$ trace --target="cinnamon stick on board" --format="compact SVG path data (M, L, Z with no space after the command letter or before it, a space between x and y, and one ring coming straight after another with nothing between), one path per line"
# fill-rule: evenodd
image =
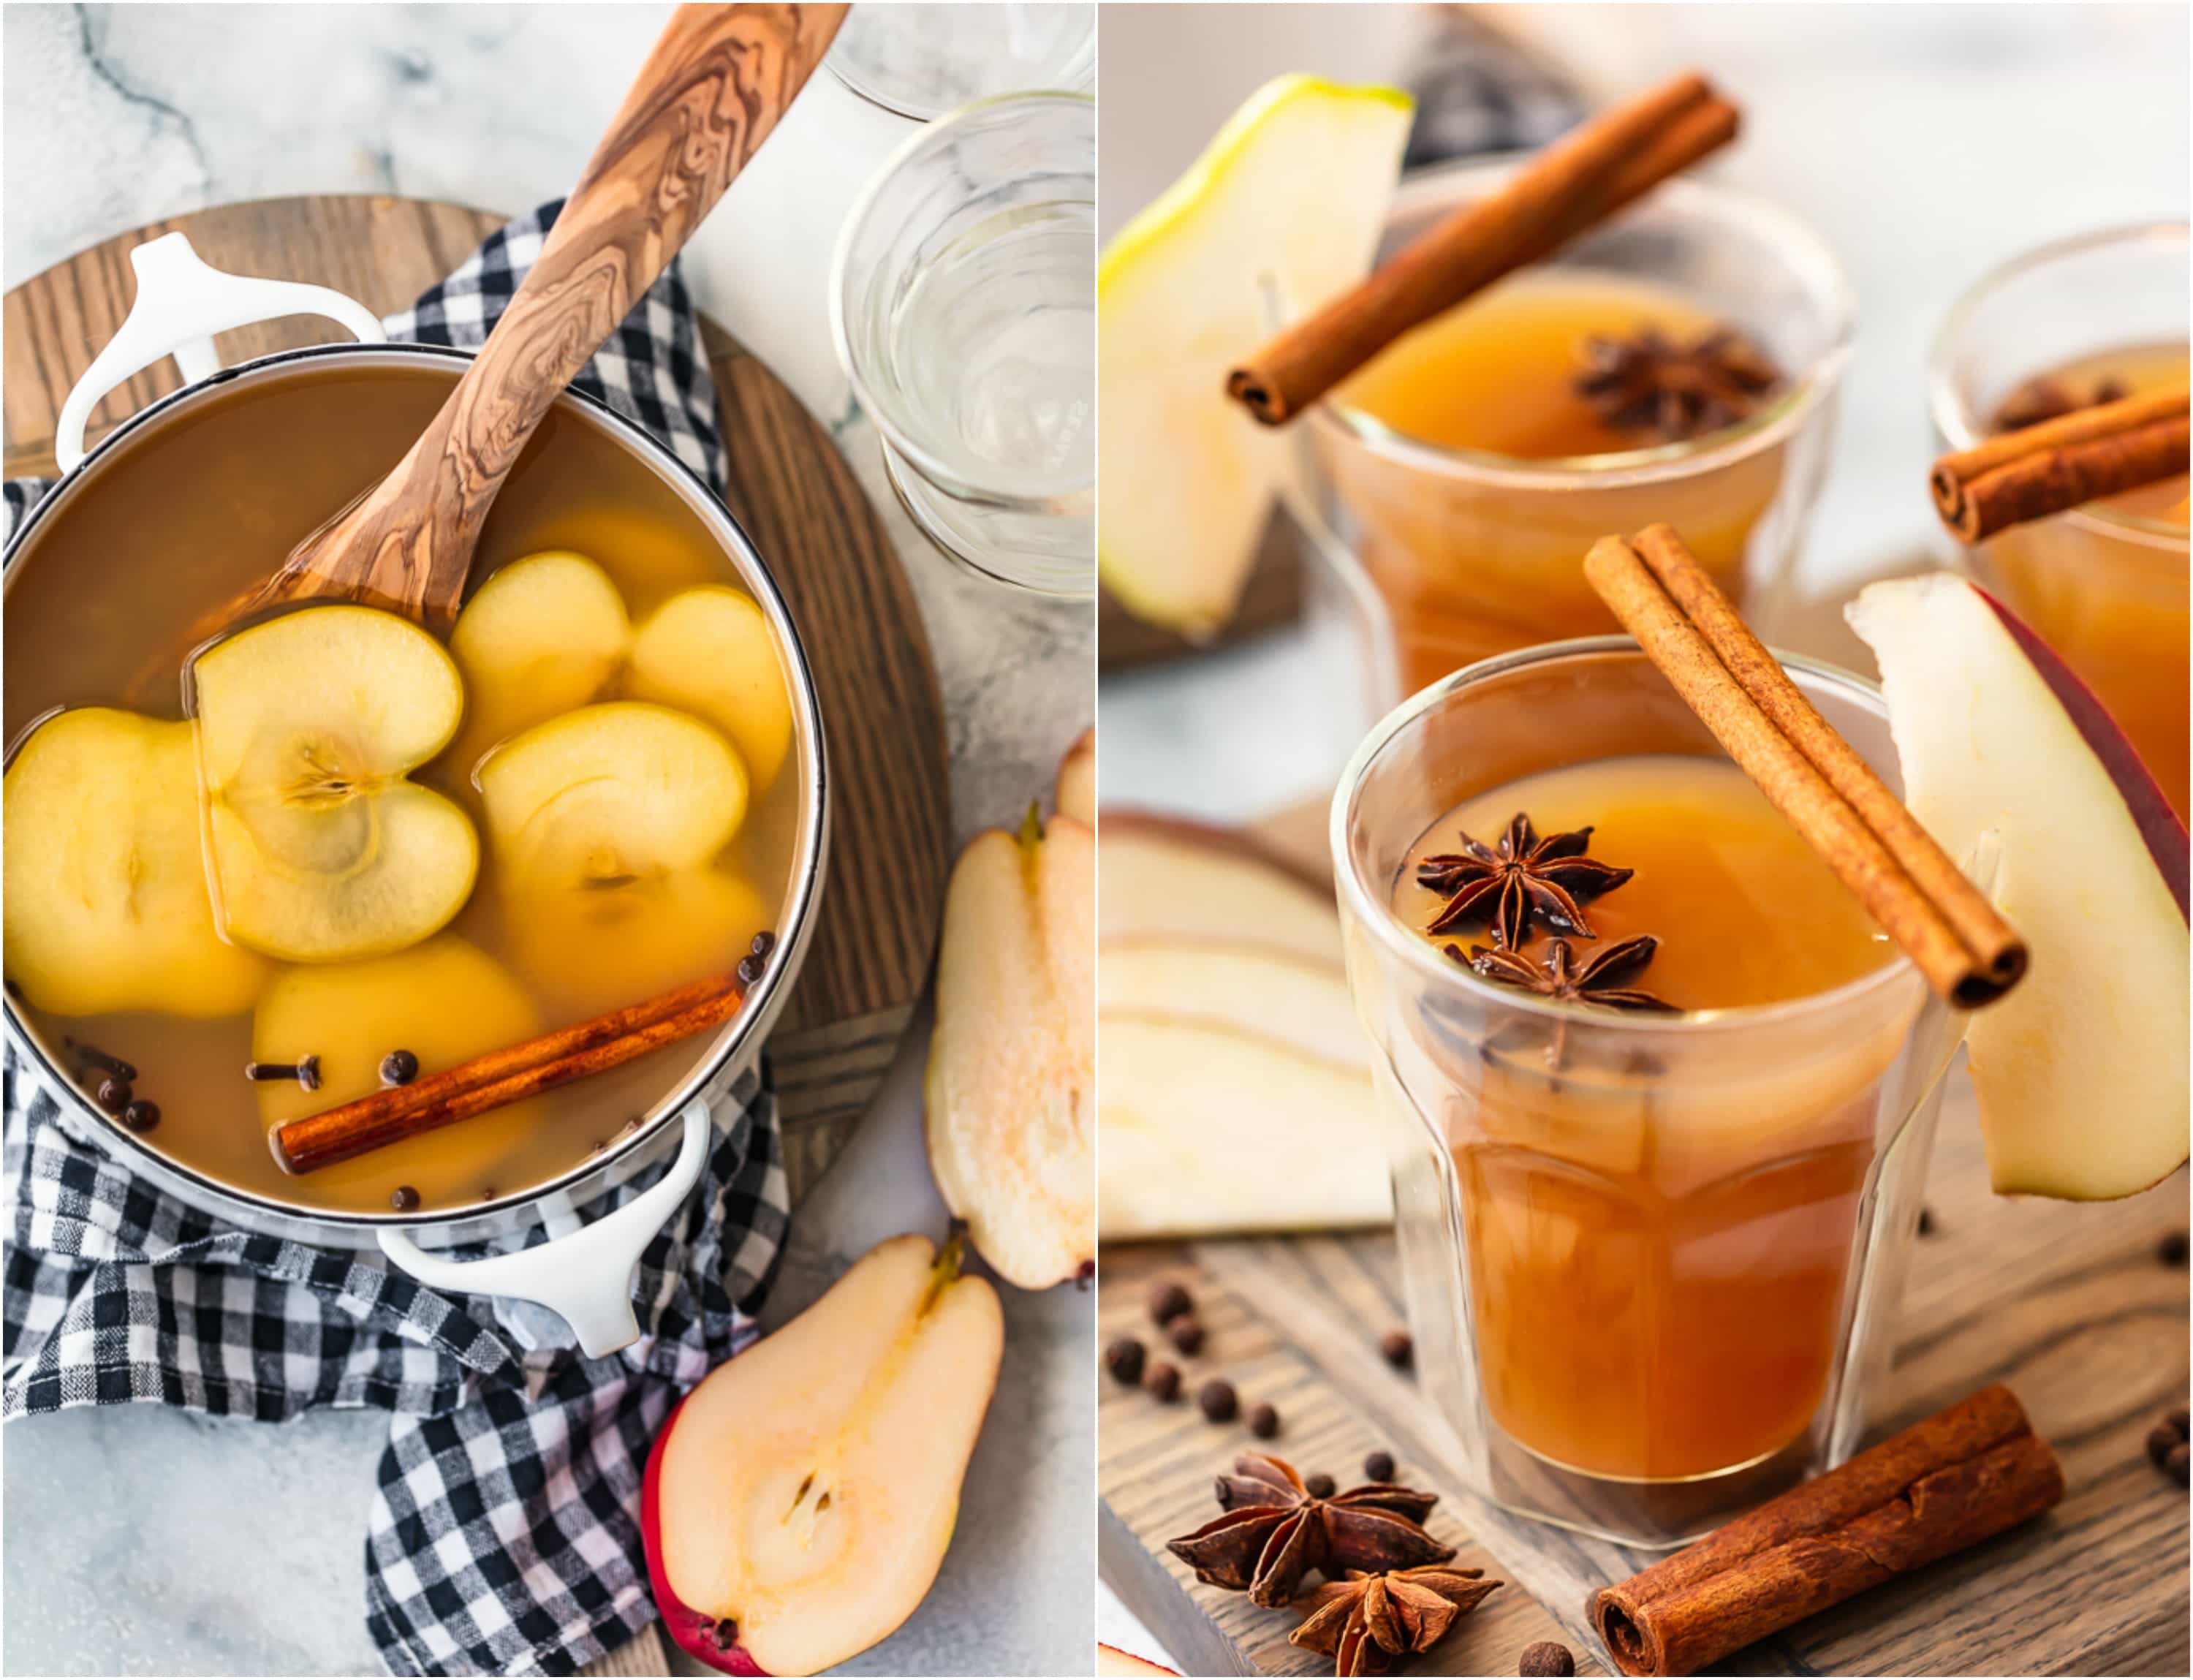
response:
M2061 1466L2009 1389L1986 1388L1727 1525L1692 1546L1592 1597L1587 1611L1624 1674L1635 1676L1686 1676L1858 1593L2006 1531L2055 1505L2064 1492Z
M1609 110L1543 149L1495 193L1460 207L1349 290L1271 341L1228 376L1227 393L1266 425L1284 425L1400 336L1518 267L1539 259L1736 137L1740 113L1692 72Z
M1727 753L1843 881L1941 995L1967 1009L1999 999L2024 975L2028 957L2024 943L1857 753L1811 704L1672 530L1661 524L1629 540L1610 536L1595 544L1585 559L1586 578Z
M1971 449L1940 456L1930 472L1930 490L1941 519L1962 541L1977 543L2007 527L2186 473L2193 450L2193 427L2189 427L2189 387L2180 385L2083 409L1990 439Z
M718 976L484 1055L404 1086L376 1092L319 1113L288 1121L275 1129L272 1140L276 1160L286 1171L302 1175L615 1067L730 1019L742 1005L745 992L734 976Z

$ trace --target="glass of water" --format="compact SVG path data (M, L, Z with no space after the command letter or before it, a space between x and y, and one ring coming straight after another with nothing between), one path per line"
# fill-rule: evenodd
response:
M1095 460L1094 330L1095 102L1087 95L1035 91L976 102L912 135L862 192L839 237L832 282L833 335L856 397L881 433L885 465L894 490L922 530L943 550L989 577L1045 594L1082 599L1092 594Z
M1095 78L1096 9L1093 3L1022 3L856 5L846 16L824 62L852 91L885 110L926 122L973 100L1034 89L1087 90Z

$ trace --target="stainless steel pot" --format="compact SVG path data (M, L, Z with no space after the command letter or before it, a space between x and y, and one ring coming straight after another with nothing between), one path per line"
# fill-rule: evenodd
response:
M441 1213L361 1214L302 1208L217 1182L152 1150L79 1093L6 999L7 1043L60 1097L65 1124L185 1203L239 1227L319 1246L381 1249L391 1263L433 1287L535 1301L564 1315L588 1355L609 1352L638 1338L629 1287L640 1251L691 1194L711 1146L707 1108L752 1069L798 975L811 937L827 854L826 764L821 715L808 663L784 601L751 541L705 484L644 429L590 398L567 391L558 411L647 466L707 530L769 621L792 693L799 807L795 865L770 967L741 1012L711 1040L691 1074L646 1112L637 1129L558 1178L450 1216ZM470 352L386 342L377 318L361 304L327 289L231 275L205 266L178 232L132 251L140 290L129 317L64 404L55 450L63 478L8 538L3 599L37 562L38 538L99 492L104 471L218 390L283 380L332 361L352 366L465 362ZM284 353L223 370L211 341L213 333L301 312L325 316L343 324L360 342ZM186 384L133 416L86 453L83 427L99 399L134 374L172 354ZM656 1173L652 1187L587 1226L574 1211L610 1189ZM463 1263L432 1251L461 1243L507 1247L491 1258ZM518 1247L536 1227L550 1240Z

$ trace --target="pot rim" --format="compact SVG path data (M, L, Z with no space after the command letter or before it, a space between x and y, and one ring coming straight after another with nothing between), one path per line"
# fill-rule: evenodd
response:
M3 997L6 1046L97 1130L109 1150L128 1160L147 1156L159 1172L180 1177L215 1210L238 1205L257 1219L303 1221L366 1234L384 1229L434 1230L522 1213L586 1179L597 1180L589 1195L619 1179L615 1166L655 1145L668 1123L749 1045L764 1041L787 999L810 944L827 860L829 807L824 731L812 671L792 614L759 548L706 480L644 428L588 393L568 387L557 396L656 470L729 553L781 637L795 704L795 742L804 745L800 846L780 920L776 952L758 986L687 1075L645 1113L638 1127L551 1178L488 1201L405 1214L358 1212L281 1201L213 1178L166 1152L152 1149L83 1097L25 1023L13 995ZM153 400L106 435L26 513L0 552L0 600L13 586L15 560L44 519L100 462L159 416L236 381L299 362L426 359L461 364L474 358L471 349L403 341L321 344L274 353L229 366Z

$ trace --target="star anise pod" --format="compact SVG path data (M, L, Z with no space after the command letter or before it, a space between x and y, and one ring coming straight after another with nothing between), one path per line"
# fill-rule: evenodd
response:
M1473 920L1489 920L1497 945L1520 949L1534 919L1553 932L1595 937L1580 905L1623 885L1635 873L1585 857L1592 826L1540 838L1526 814L1518 812L1494 849L1463 834L1463 852L1427 856L1417 867L1419 884L1449 898L1427 930L1434 934L1446 932Z
M1652 993L1622 985L1648 964L1658 949L1655 937L1640 934L1603 949L1579 965L1567 940L1555 937L1545 943L1543 962L1514 950L1473 946L1467 958L1457 945L1446 945L1444 954L1487 979L1555 1000L1640 1012L1676 1012L1676 1007ZM1559 1072L1566 1060L1568 1022L1555 1022L1544 1046L1548 1069Z
M1252 1602L1268 1608L1285 1604L1296 1595L1305 1574L1361 1570L1379 1574L1446 1561L1455 1549L1437 1540L1419 1525L1436 1503L1438 1496L1390 1483L1368 1483L1324 1499L1313 1497L1293 1467L1270 1455L1251 1453L1237 1459L1233 1473L1217 1477L1217 1492L1224 1513L1190 1534L1168 1542L1169 1549L1194 1570L1200 1580L1231 1590L1247 1590Z
M1577 376L1575 387L1606 426L1617 431L1654 433L1661 442L1678 442L1718 430L1747 417L1784 385L1780 370L1749 340L1730 328L1715 328L1689 344L1678 343L1654 327L1646 327L1630 339L1591 336L1584 346L1585 370Z
M2080 398L2061 379L2046 376L2029 381L2014 391L1999 406L1993 418L1993 429L1998 433L2020 430L2089 407L2119 400L2127 394L2121 381L2105 377L2097 383L2089 397Z
M1326 1584L1295 1602L1307 1620L1290 1635L1290 1643L1333 1656L1337 1677L1387 1673L1394 1659L1428 1650L1503 1582L1482 1579L1483 1570L1440 1565L1372 1574L1350 1570L1347 1580Z

